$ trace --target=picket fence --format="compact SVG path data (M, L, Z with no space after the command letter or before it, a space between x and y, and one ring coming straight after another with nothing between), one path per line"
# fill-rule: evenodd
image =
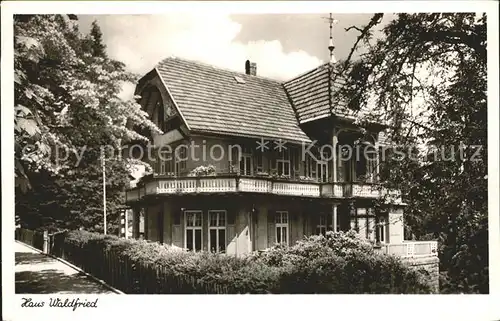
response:
M65 242L66 231L51 234L19 228L15 234L15 239L41 250L45 253L59 257L77 266L86 272L104 281L108 284L128 294L221 294L238 293L234 289L222 284L202 282L193 276L172 275L171 271L162 266L133 261L111 249L95 249L88 247L83 247Z

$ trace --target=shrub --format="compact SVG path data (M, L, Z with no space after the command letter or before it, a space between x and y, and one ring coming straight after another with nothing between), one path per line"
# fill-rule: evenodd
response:
M132 263L133 271L122 278L132 278L122 282L134 284L126 287L130 293L215 293L219 292L232 293L429 293L430 289L421 275L407 266L396 257L375 253L370 243L361 239L353 232L328 232L326 236L315 236L307 237L290 247L278 245L262 253L253 253L244 258L208 253L193 253L142 240L127 240L112 236L82 231L69 232L65 242L66 250L70 252L70 257L92 269L91 265L104 266L104 256L97 253L112 252L120 259ZM88 260L81 260L82 255Z
M398 258L374 252L372 245L367 241L358 237L354 231L348 232L327 232L326 236L313 236L307 237L290 247L279 245L268 250L251 256L252 261L260 261L267 265L282 268L279 292L284 293L430 293L431 289L423 277L416 271L410 268Z

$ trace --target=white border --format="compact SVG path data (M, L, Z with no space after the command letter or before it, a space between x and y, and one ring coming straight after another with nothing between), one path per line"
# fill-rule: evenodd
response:
M147 317L169 319L181 316L199 320L205 318L213 306L224 306L224 313L218 313L217 318L222 317L241 320L270 319L277 317L309 320L313 318L329 316L342 319L453 320L494 320L500 318L498 305L500 301L499 214L498 131L499 108L498 89L498 3L491 1L411 1L293 2L164 2L31 2L13 1L2 3L1 18L2 23L1 74L2 120L2 183L4 187L2 191L2 300L4 320L54 320L54 316L62 320L87 320L91 318L104 319L139 320ZM23 309L19 307L22 295L14 295L14 279L12 273L14 262L13 246L14 242L14 213L13 135L13 97L13 56L12 39L13 35L12 14L17 13L132 14L197 12L264 13L315 13L324 12L347 13L369 13L382 12L488 12L488 108L489 213L490 295L404 296L359 295L354 297L345 295L323 296L167 296L108 296L100 295L97 309L78 309L74 312L69 309ZM95 299L97 295L59 296L60 297ZM29 295L35 300L42 298L47 299L49 295Z

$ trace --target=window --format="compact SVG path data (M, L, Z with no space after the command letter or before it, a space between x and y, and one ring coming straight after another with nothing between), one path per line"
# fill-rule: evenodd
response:
M160 91L155 87L153 86L146 89L143 94L143 101L144 103L143 108L151 115L151 119L163 132L164 126L165 112L162 100Z
M279 244L287 244L288 246L288 235L289 231L288 218L288 212L284 211L277 211L276 214L275 218L276 228L276 243Z
M316 228L316 235L326 235L326 232L331 230L331 225L332 227L331 220L331 215L329 215L326 213L320 213L318 219L319 219Z
M157 115L158 125L158 126L163 132L165 129L165 120L164 109L159 91L158 93L158 97L154 108Z
M211 252L217 253L221 253L225 252L226 248L226 211L208 211L209 219L209 248Z
M356 174L356 180L359 181L365 181L367 178L367 161L363 152L362 153L363 148L358 148L359 152L356 156L356 162L355 166Z
M250 176L253 174L252 159L252 155L248 153L245 153L241 155L239 166L240 164L240 175Z
M158 167L158 163L156 159L152 159L148 162L152 169L153 173L154 174L158 174L159 170Z
M387 221L385 217L379 217L378 223L377 226L377 233L378 239L380 243L386 243L387 224Z
M308 155L306 155L305 164L305 176L308 177L309 177L315 180L317 179L316 173L317 167L316 161L310 156Z
M177 149L176 150L176 157L177 169L179 173L186 170L187 164L187 147L184 146Z
M299 154L299 150L294 148L292 149L291 147L290 151L291 167L291 171L292 177L297 178L299 178L300 174L300 163L301 163L299 159L300 155Z
M285 150L281 152L280 152L279 156L276 161L277 167L277 172L279 176L284 176L289 177L290 175L290 156L289 151Z
M202 250L202 211L185 211L185 248L191 251L197 252Z
M317 164L317 170L316 172L318 175L319 182L328 182L328 165L326 161L318 161Z
M256 154L256 171L259 172L263 172L264 170L264 165L263 167L264 161L264 155L262 151L258 151Z
M159 151L159 160L158 158L159 165L159 169L158 173L161 175L165 175L165 174L173 172L172 169L171 157L168 152L164 151Z

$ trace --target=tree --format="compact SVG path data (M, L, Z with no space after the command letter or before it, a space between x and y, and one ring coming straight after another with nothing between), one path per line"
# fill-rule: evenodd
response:
M146 137L133 130L137 128L147 131L159 131L135 100L122 100L119 96L123 82L135 81L136 75L126 72L124 64L107 57L102 40L102 34L97 23L93 22L91 35L84 35L79 31L77 23L62 15L33 15L14 17L15 45L15 154L17 195L16 200L16 209L25 222L29 221L36 225L48 224L73 228L80 227L95 228L102 221L101 148L120 150L123 145L136 140L148 141ZM117 158L107 161L108 182L107 191L110 211L112 212L122 204L123 191L127 183L129 160Z
M445 292L488 292L487 156L486 51L486 15L478 16L473 13L437 14L400 14L381 29L382 37L374 38L375 27L381 23L383 14L375 14L368 25L361 27L352 26L346 30L358 30L359 36L348 58L339 64L333 77L343 76L346 82L335 96L335 101L348 101L350 107L358 113L360 123L374 120L386 124L389 141L396 147L406 152L413 150L413 157L397 158L388 156L381 164L381 172L386 174L382 184L386 187L402 189L408 204L405 210L405 222L416 237L438 238L440 245L439 252L444 279L441 290ZM366 50L357 60L352 59L354 53L363 43Z
M91 28L90 35L92 39L92 48L93 56L96 57L101 57L105 58L106 54L105 50L106 48L104 44L103 45L102 33L100 28L95 19L92 23Z

